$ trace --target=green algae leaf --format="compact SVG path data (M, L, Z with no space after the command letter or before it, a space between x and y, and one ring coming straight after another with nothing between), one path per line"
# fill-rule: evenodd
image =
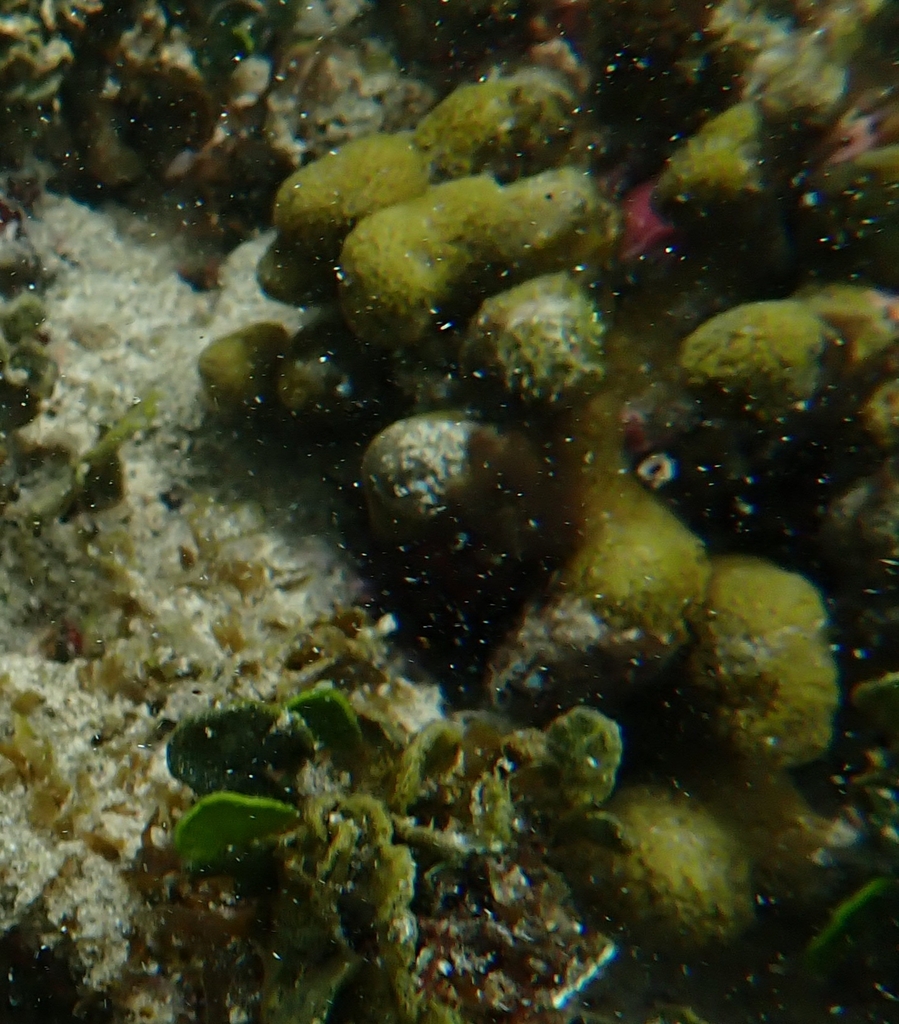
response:
M595 709L584 707L577 707L555 719L547 729L547 751L561 772L561 783L566 796L572 803L596 806L606 801L613 791L617 772L624 751L620 730L615 722Z
M226 790L255 795L279 797L288 794L288 786L280 780L282 776L288 777L314 752L313 736L298 717L285 714L282 708L258 702L246 702L186 719L173 731L167 746L167 764L172 775L189 786L200 795Z
M862 919L875 903L885 896L899 894L899 883L896 879L880 876L871 880L836 906L832 911L826 925L807 945L804 958L806 966L817 973L826 973L844 950L844 942L852 940L852 932L863 928Z
M197 865L213 864L235 849L243 848L255 841L271 837L292 827L299 821L299 814L293 806L282 801L227 791L206 795L178 821L174 831L174 845L180 857L188 864Z
M345 696L340 692L330 687L319 686L301 692L286 704L286 711L300 715L315 739L336 752L351 749L361 740L362 733L356 713Z

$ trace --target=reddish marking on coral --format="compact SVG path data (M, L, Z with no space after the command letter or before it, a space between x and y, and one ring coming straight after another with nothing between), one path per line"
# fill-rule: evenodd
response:
M622 201L624 216L624 228L620 249L620 256L623 261L630 262L659 251L663 245L673 240L676 234L675 227L659 215L652 205L652 196L657 180L652 179L631 188L625 195Z
M645 412L627 403L620 413L619 420L622 428L624 449L628 456L633 457L646 454L651 448L648 427L648 417Z
M860 115L855 111L841 119L828 141L835 147L824 162L825 166L834 165L853 160L877 146L879 141L878 119L875 114Z

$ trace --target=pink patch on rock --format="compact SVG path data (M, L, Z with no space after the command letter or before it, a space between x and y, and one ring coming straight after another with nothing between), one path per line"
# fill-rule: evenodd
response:
M624 196L622 202L624 217L624 228L620 249L620 257L625 262L632 262L657 252L676 236L676 227L660 216L652 205L652 196L657 180L652 179L631 188Z

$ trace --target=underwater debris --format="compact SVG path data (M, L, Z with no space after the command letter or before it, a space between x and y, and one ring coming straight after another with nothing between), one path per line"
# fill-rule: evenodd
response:
M878 877L869 881L833 908L826 924L807 945L805 952L805 962L812 971L821 974L828 973L846 949L839 949L852 943L851 935L864 927L864 918L876 913L878 904L887 899L896 899L899 882L894 878Z

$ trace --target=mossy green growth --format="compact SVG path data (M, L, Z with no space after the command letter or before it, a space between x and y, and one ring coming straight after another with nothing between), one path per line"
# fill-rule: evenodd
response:
M389 803L394 811L420 821L450 814L450 825L427 837L419 830L418 841L442 849L444 857L465 852L504 849L513 837L515 811L508 772L502 770L503 735L488 722L473 719L466 723L444 720L432 723L417 734L399 759Z
M504 182L556 165L564 156L573 136L576 101L562 80L543 70L533 69L504 78L496 78L459 86L420 121L413 134L414 141L430 161L433 174L439 179L452 179L489 171Z
M755 102L746 101L737 104L710 119L696 134L684 142L672 155L656 189L656 195L661 203L693 204L698 209L757 195L763 191L761 151L762 119Z
M284 843L281 884L273 925L273 952L263 990L263 1024L312 1024L322 1021L347 1019L345 1001L350 998L352 1020L417 1022L423 995L416 987L413 973L416 931L411 911L416 872L411 848L395 840L393 823L383 803L370 795L314 798L304 807L298 829ZM363 936L365 945L377 950L377 956L367 958L356 948ZM364 993L364 1004L351 997Z
M27 333L12 344L5 336L0 342L0 432L8 432L20 428L33 420L39 414L42 403L52 394L58 375L58 366L40 342Z
M30 292L24 292L0 307L0 329L6 342L11 345L16 345L37 333L47 316L42 300L36 295Z
M612 258L620 223L615 207L600 196L588 175L570 168L539 174L502 187L488 176L467 177L436 186L417 199L384 209L362 220L348 236L341 252L340 302L348 323L360 339L396 349L419 343L442 322L452 322L472 314L481 298L507 284L545 273L569 269L584 272L603 266Z
M256 841L267 839L294 826L300 817L292 805L276 799L254 796L236 792L218 791L203 797L180 818L175 827L173 839L176 851L186 864L196 867L214 865L223 861L226 857L247 847Z
M602 337L606 326L586 289L567 273L540 276L486 299L471 323L463 344L462 357L466 370L475 375L490 374L500 380L507 391L535 404L566 402L594 391L604 377Z
M687 615L702 602L709 572L704 545L659 499L631 476L601 474L585 495L583 537L580 548L559 576L562 592L581 598L614 630L638 630L643 637L652 640L661 653L673 651L688 638Z
M582 922L561 876L542 862L560 809L595 808L615 770L604 759L614 752L613 725L587 709L558 722L552 739L541 731L512 732L503 720L478 712L437 719L395 740L380 725L381 703L364 678L342 700L325 684L291 699L285 707L245 704L199 716L181 724L170 739L169 764L179 777L202 788L273 770L283 783L284 799L219 789L201 798L176 827L176 847L192 867L210 866L240 872L248 859L264 853L271 884L266 888L267 952L260 1018L264 1024L485 1024L498 1020L511 1002L529 1014L536 1005L561 1024L570 1018L568 1003L604 969L615 946ZM288 734L305 713L318 739L308 765L267 748L274 735ZM342 740L351 721L360 728L350 757L339 757L326 738ZM495 915L516 928L514 939L488 925ZM457 968L448 974L433 969L439 957L450 957ZM603 759L597 770L583 759Z
M620 729L616 723L595 709L586 707L577 707L560 716L551 723L546 732L548 753L560 770L561 789L567 802L573 806L583 805L598 806L606 802L614 790L617 772L623 755L623 744Z
M739 305L706 321L685 339L678 359L688 384L729 407L736 406L772 424L812 399L821 383L823 356L831 335L823 321L801 302L794 300L770 300Z
M214 340L201 351L198 364L199 373L207 396L217 410L228 413L249 412L270 401L274 394L277 365L289 350L290 336L283 324L275 322L260 322L244 327Z
M828 637L828 616L821 593L804 576L784 570L763 559L747 556L722 556L714 559L706 600L693 612L692 621L697 640L691 659L693 683L711 693L710 716L714 728L742 757L765 766L796 766L820 757L829 745L839 699L838 672Z

